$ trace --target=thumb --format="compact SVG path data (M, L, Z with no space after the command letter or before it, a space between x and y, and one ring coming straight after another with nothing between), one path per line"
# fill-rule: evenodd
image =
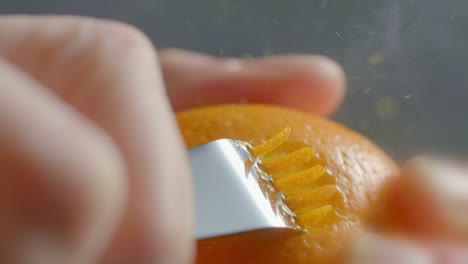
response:
M429 157L416 157L407 162L403 167L401 177L397 179L387 200L390 205L390 212L395 216L391 218L399 219L399 224L403 231L411 233L416 236L433 239L442 239L450 241L468 242L468 166L456 161L445 159Z

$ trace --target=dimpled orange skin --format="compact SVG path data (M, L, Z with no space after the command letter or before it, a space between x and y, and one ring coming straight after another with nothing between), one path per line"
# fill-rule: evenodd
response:
M293 264L312 263L324 263L331 260L342 248L348 239L359 232L372 211L376 209L379 189L385 181L398 174L399 166L380 149L363 136L335 122L291 109L275 106L243 104L245 105L219 105L187 110L177 114L177 119L187 146L192 147L220 138L232 138L246 141L255 145L260 143L287 127L292 129L287 142L299 142L312 147L324 159L326 166L334 177L344 201L341 205L335 205L335 209L342 218L331 230L315 234L310 233L281 235L263 232L240 234L232 236L198 241L197 263L289 263Z

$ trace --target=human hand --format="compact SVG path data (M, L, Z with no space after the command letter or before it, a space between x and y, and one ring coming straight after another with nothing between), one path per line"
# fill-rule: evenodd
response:
M401 264L412 263L456 264L468 263L468 165L451 159L419 156L407 161L402 168L402 173L389 187L382 202L387 206L383 217L398 220L380 230L386 233L365 235L353 243L344 256L346 263L380 263L384 264L397 263Z
M342 100L344 93L344 79L342 70L334 63L322 57L301 55L281 56L249 61L215 58L178 50L159 51L159 59L151 42L141 33L132 27L114 22L73 17L0 16L0 181L0 259L5 263L189 263L193 258L192 215L190 173L183 143L176 126L172 108L179 110L197 105L246 101L254 103L270 103L281 104L322 115L332 113Z
M143 34L131 27L113 22L71 17L4 17L0 18L0 101L0 126L0 166L1 170L0 201L1 236L0 257L4 263L91 263L102 256L100 263L189 263L193 255L191 189L189 172L182 142L177 130L170 103L176 111L199 105L242 101L281 104L322 115L331 114L343 99L345 79L340 68L325 58L305 55L281 56L249 61L215 58L178 50L159 51L159 59L152 45ZM448 252L452 257L463 251L454 246L420 246L432 252ZM377 251L374 255L379 261L387 259L388 251ZM378 241L394 241L379 236ZM409 244L398 241L397 245L404 246Z

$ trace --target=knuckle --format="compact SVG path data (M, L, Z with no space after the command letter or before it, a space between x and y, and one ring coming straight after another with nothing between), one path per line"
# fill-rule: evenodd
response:
M74 37L90 36L96 42L112 43L126 48L131 48L133 47L148 50L154 50L152 42L143 31L132 25L124 22L113 20L89 17L64 15L60 16L40 16L36 17L39 24L42 23L47 27L54 26L71 29L70 32L73 32Z
M83 169L82 174L87 175L87 179L90 188L85 188L100 198L107 197L115 197L115 193L120 193L124 187L125 170L122 159L117 150L115 145L109 138L104 135L95 134L94 136L84 138L80 143L81 147L81 159L83 159L80 166Z
M100 217L100 215L110 213L107 210L115 211L117 206L126 198L125 166L121 156L116 146L112 141L108 135L91 125L83 125L65 121L66 125L57 125L55 133L65 135L69 135L55 140L60 146L56 151L54 155L63 155L60 157L53 158L61 161L57 173L59 175L68 175L68 177L58 179L60 186L67 188L69 191L65 195L70 202L81 214L86 215L91 218Z
M112 42L113 44L118 45L126 49L131 48L136 48L142 50L154 52L154 48L152 43L150 39L146 36L144 32L132 25L125 23L116 21L104 20L97 20L95 25L96 33L102 36L106 36L102 39L108 42Z
M3 28L10 28L16 26L25 26L29 25L33 28L42 28L42 29L50 27L69 28L73 28L78 31L91 29L100 33L105 33L107 38L109 38L115 41L120 41L138 45L149 45L151 42L144 32L134 26L127 23L114 20L110 20L83 16L63 15L0 15L0 26Z
M83 236L77 235L81 245L82 243L88 252L94 252L101 245L106 244L117 226L124 212L127 198L127 185L124 165L120 154L118 153L117 148L110 138L103 134L95 133L83 133L82 138L77 140L75 144L76 152L79 153L75 160L80 160L74 165L79 172L75 175L82 178L78 180L78 187L76 187L76 205L74 209L80 216L81 221L78 223L74 222L77 226L76 232L87 235Z

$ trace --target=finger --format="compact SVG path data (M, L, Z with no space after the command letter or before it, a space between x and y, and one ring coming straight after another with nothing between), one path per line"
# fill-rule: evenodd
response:
M193 244L191 228L192 218L190 178L186 154L164 88L154 48L147 38L137 30L129 26L113 22L71 17L12 17L1 20L0 33L5 39L0 42L0 51L16 64L50 87L59 95L106 131L118 145L127 165L130 188L130 199L124 220L106 257L107 263L185 263L192 259Z
M343 258L341 263L350 264L372 264L376 263L383 264L392 264L396 263L403 264L455 264L468 263L468 248L466 247L453 245L433 243L421 241L411 241L400 238L392 237L386 237L374 235L365 235L360 239L355 241Z
M403 228L409 232L428 238L433 238L458 241L468 243L468 166L457 162L444 159L427 157L416 157L408 162L403 166L402 175L393 186L393 192L389 199L395 215L398 215Z
M0 259L5 263L94 263L102 250L107 246L122 211L125 194L124 169L119 155L110 139L95 126L81 117L79 113L68 107L39 84L17 69L0 60L0 239Z
M342 101L345 93L345 79L343 71L339 65L327 58L321 56L301 55L282 55L252 60L224 59L187 51L172 49L159 51L160 59L165 80L172 104L176 111L205 104L234 103L246 102L253 103L276 104L282 105L321 115L328 115L334 112Z

